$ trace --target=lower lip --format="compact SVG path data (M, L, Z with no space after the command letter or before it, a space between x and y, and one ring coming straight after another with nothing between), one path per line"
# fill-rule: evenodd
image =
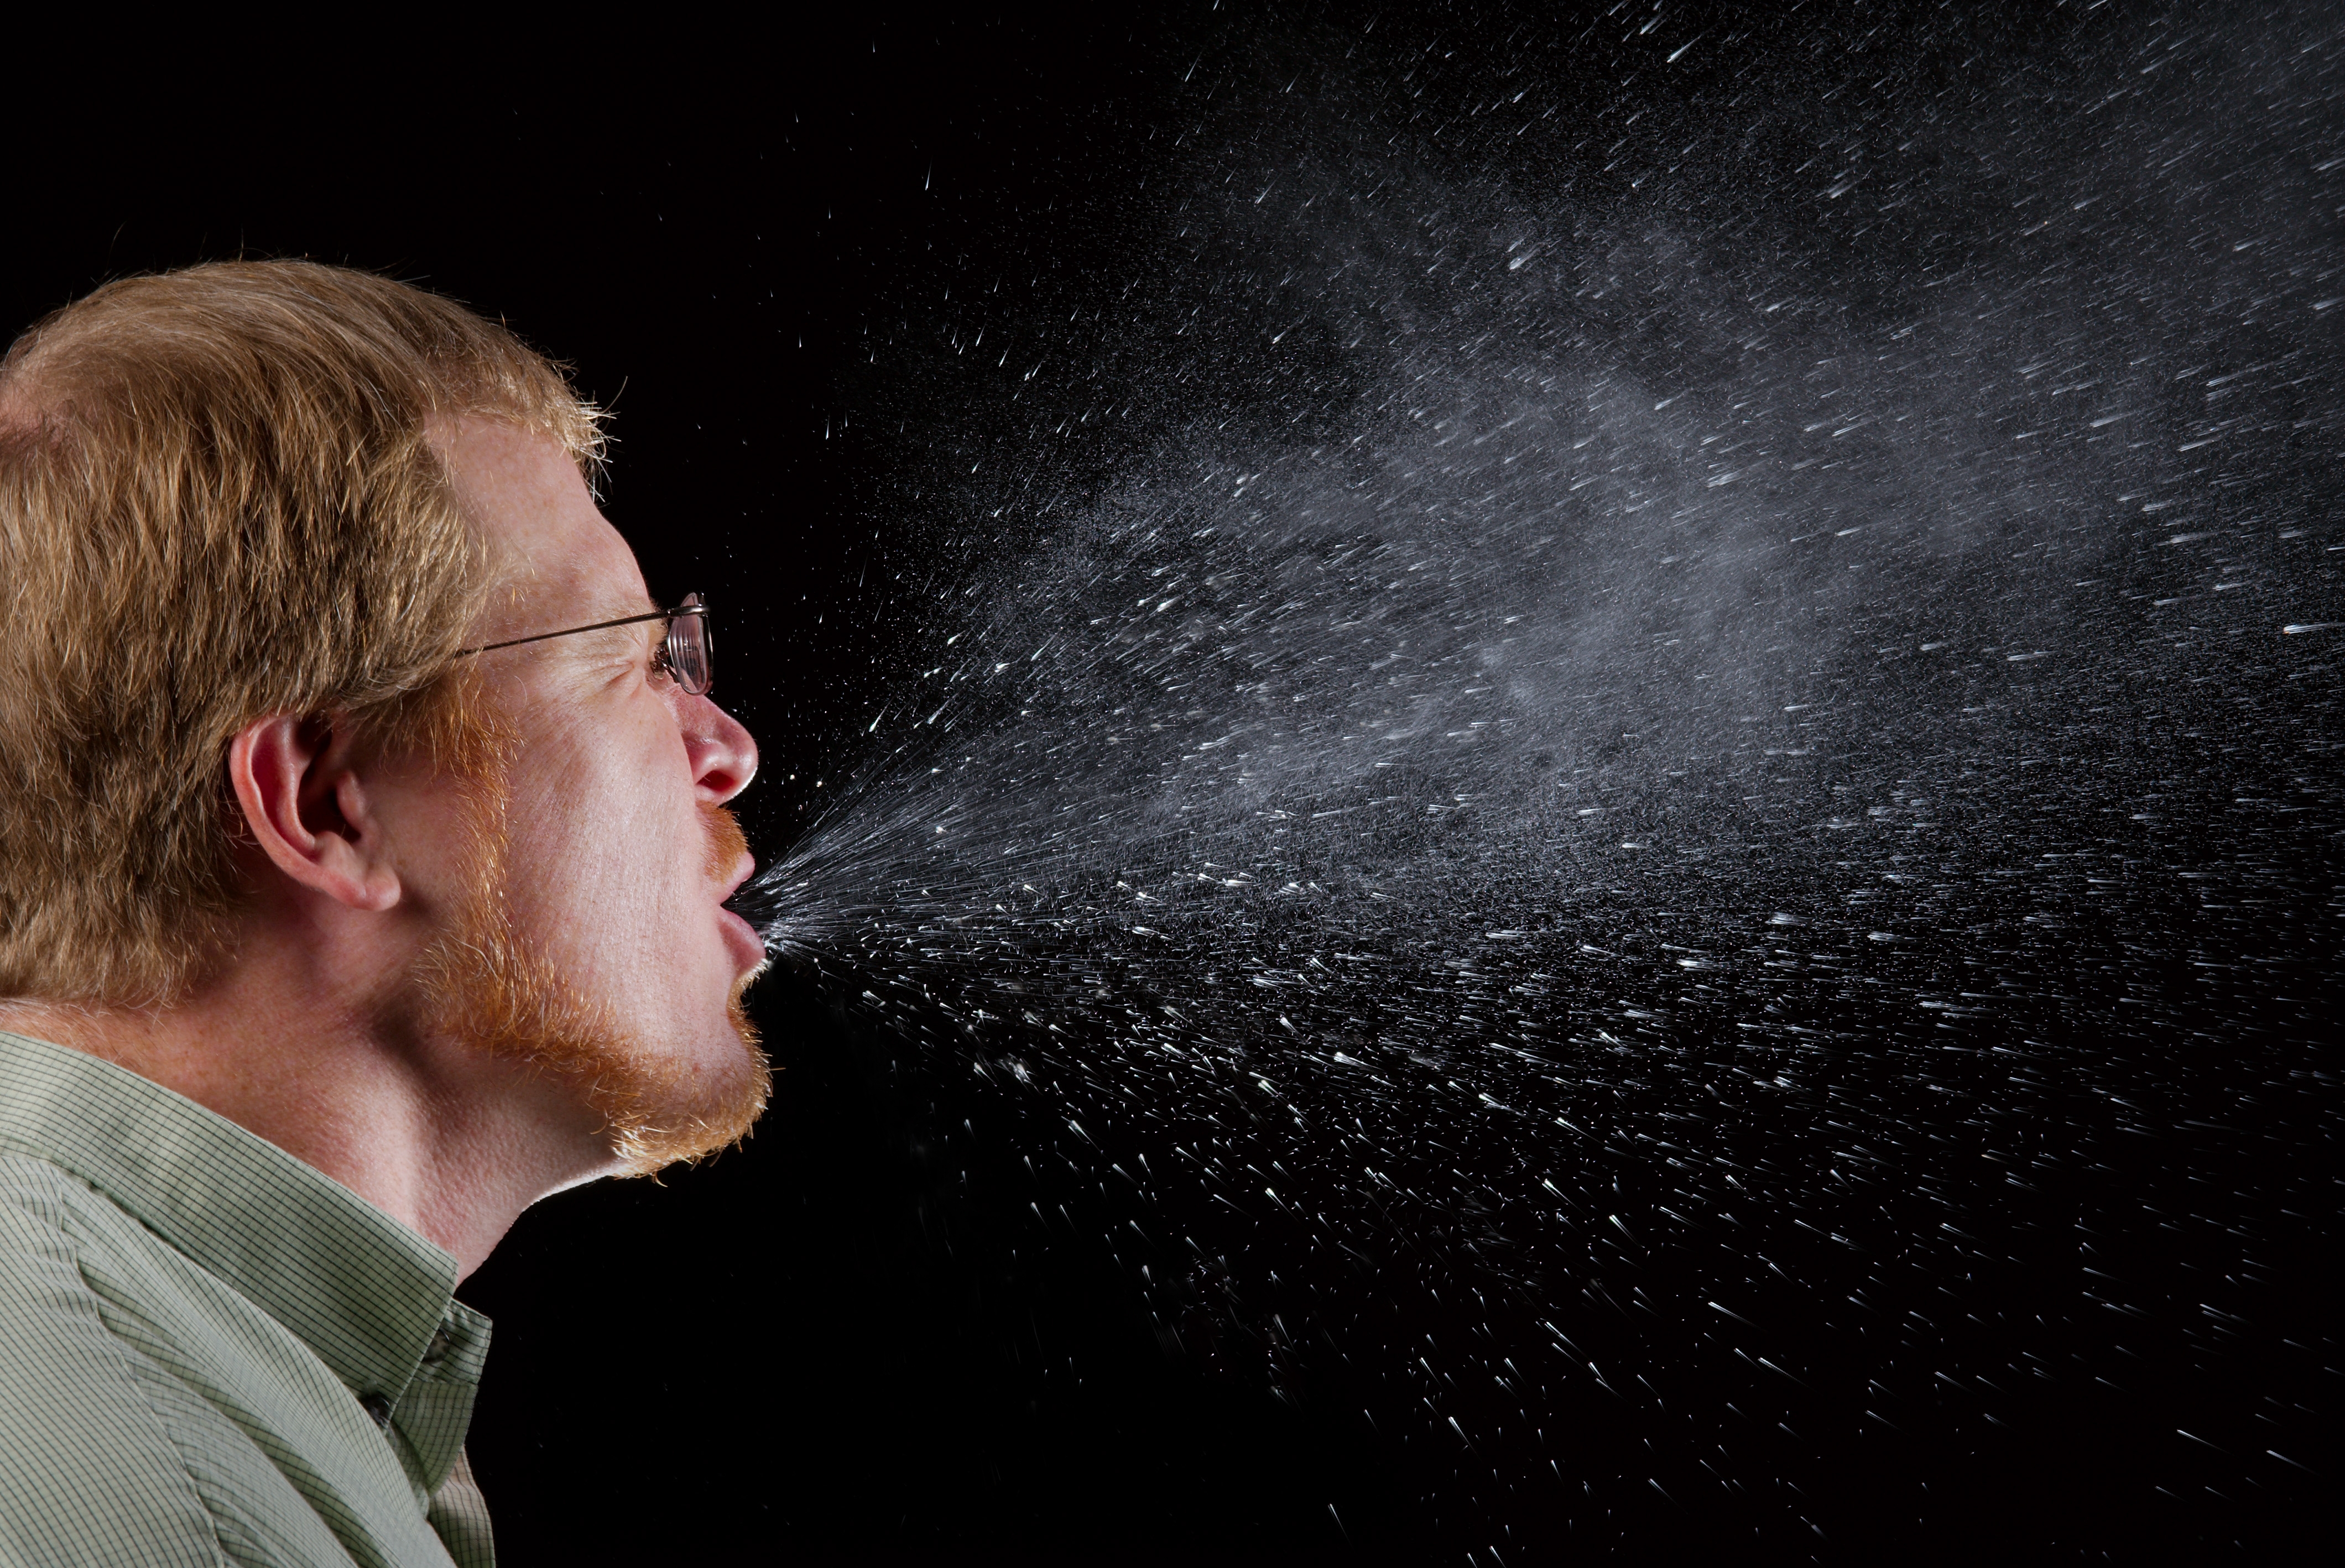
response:
M763 964L766 957L765 944L755 929L746 919L730 910L719 909L720 921L729 944L745 970Z

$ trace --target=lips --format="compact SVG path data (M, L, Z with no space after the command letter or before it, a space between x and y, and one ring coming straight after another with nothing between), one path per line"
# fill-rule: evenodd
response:
M712 878L724 878L718 895L720 927L739 967L745 972L761 966L767 960L763 939L745 917L723 906L753 875L757 865L732 813L720 805L706 804L703 807L708 837L706 868Z
M745 918L730 910L719 908L718 916L728 948L732 951L740 967L745 970L761 966L766 959L765 944L755 929Z

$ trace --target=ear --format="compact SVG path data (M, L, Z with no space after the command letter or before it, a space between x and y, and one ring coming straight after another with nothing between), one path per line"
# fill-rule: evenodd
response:
M354 910L380 912L396 905L402 891L382 822L372 810L354 763L354 746L346 724L338 719L279 714L249 723L232 740L228 759L230 780L249 832L274 865L290 881Z

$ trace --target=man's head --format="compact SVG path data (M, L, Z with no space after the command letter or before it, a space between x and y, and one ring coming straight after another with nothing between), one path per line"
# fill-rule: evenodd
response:
M735 1140L762 1107L767 1078L737 998L763 963L762 946L746 924L717 905L751 869L746 845L724 805L756 770L755 744L729 715L655 668L665 625L655 619L476 654L500 752L513 758L492 790L470 792L467 841L488 848L465 872L462 916L434 941L421 967L453 1032L584 1079L629 1168L643 1171ZM597 509L574 463L544 436L499 423L468 420L443 438L463 511L492 525L498 588L475 625L476 646L643 614L653 607L631 551Z
M370 1000L381 1029L452 1037L576 1080L636 1168L731 1141L761 1106L766 1075L736 1008L756 943L715 905L747 866L724 804L755 771L755 747L736 723L655 669L659 622L462 658L461 649L652 609L630 551L596 510L584 478L600 456L598 420L553 367L502 328L415 288L310 263L219 265L109 285L35 327L0 367L0 998L108 1010L169 1008L246 960L268 914L300 905L399 934L362 951L401 955Z

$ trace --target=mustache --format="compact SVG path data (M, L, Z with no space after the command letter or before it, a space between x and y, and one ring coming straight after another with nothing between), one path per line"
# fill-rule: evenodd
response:
M746 837L734 813L725 806L704 803L705 824L708 836L704 865L709 879L721 883L728 879L742 855L748 852Z

